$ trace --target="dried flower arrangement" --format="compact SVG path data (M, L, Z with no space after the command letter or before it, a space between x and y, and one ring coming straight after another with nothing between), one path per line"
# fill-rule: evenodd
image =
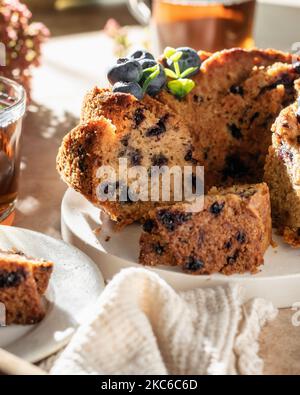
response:
M130 29L126 26L121 26L115 18L109 18L106 23L103 30L106 35L113 40L114 48L114 55L118 58L123 57L127 55L129 51L136 43L131 41L130 34ZM148 35L148 31L145 29L140 35L140 44L143 48L147 49L149 48Z
M31 23L32 14L27 7L18 0L0 0L0 43L4 44L5 48L5 66L0 66L0 75L13 79L22 84L30 97L30 89L31 71L32 67L40 65L41 45L49 35L48 29L41 23Z

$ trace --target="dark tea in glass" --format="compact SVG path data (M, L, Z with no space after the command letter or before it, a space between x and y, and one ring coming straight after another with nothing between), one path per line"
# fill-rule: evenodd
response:
M0 223L7 223L8 219L12 217L18 192L18 185L20 166L20 142L22 122L22 118L24 114L26 98L23 88L14 82L0 76Z
M226 48L238 47L249 48L254 46L252 32L256 0L152 0L151 4L152 12L147 6L149 3L139 0L129 0L130 7L133 13L140 21L145 23L148 18L151 22L151 31L153 40L153 49L157 54L162 52L165 47L169 46L174 47L187 46L212 52Z

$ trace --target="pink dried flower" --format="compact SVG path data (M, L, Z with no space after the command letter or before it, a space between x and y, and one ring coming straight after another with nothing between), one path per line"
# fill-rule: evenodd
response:
M130 46L131 45L129 41L128 34L128 30L126 26L122 27L115 19L111 18L106 22L104 29L104 31L107 35L109 37L114 41L114 52L117 57L123 57L127 53Z
M0 66L0 75L17 80L23 85L29 94L30 90L31 68L40 64L41 49L41 45L49 35L48 29L42 23L30 23L32 15L26 5L17 0L0 0L0 42L5 45L6 53L6 66Z
M112 38L116 38L115 37L119 32L119 31L121 28L120 24L113 18L109 18L111 19L108 19L104 27L104 30L107 35Z

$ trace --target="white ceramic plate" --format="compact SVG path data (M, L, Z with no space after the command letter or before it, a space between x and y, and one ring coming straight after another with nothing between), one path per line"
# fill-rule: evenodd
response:
M103 277L94 262L78 249L63 242L44 235L24 229L4 226L0 226L0 249L16 248L28 255L53 261L55 265L46 294L47 306L47 312L45 318L38 324L31 326L12 325L5 327L0 327L0 346L22 358L35 363L57 351L67 343L76 329L86 318L91 311L94 304L104 288Z
M64 240L75 245L86 253L98 264L105 279L110 280L120 269L128 267L142 267L138 263L140 226L133 224L117 234L113 230L113 224L104 215L100 215L99 209L95 208L84 198L70 189L65 194L62 204L62 233ZM279 246L274 248L270 246L265 256L265 263L258 274L253 275L249 274L226 276L221 274L197 276L183 273L177 268L163 266L149 269L155 271L177 290L185 290L197 287L204 287L233 282L242 284L245 291L245 300L255 297L262 297L273 302L276 307L288 307L300 301L300 250L293 249L282 242L281 238L274 234L274 239ZM102 229L100 233L94 231L101 225Z

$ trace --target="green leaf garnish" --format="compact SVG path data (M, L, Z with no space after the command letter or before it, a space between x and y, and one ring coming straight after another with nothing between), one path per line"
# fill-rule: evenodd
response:
M187 69L181 73L180 77L183 78L184 78L198 69L198 67L191 67Z
M166 68L164 70L167 77L174 79L177 79L177 75L176 74L173 70Z
M176 76L177 79L180 78L180 69L178 61L176 61L173 63Z
M183 54L181 51L179 51L175 53L168 58L173 62L174 62L174 63L179 61Z
M143 71L143 75L149 73L151 73L157 70L158 66L157 64L153 66L145 69Z
M150 72L150 75L148 76L143 84L142 89L144 93L146 92L148 87L152 81L153 80L157 77L160 72L160 69L158 64L150 68L146 69L145 69L143 74L146 72Z
M167 85L167 86L171 93L175 96L179 98L183 98L185 96L195 87L195 83L193 80L189 79L185 79L179 78L180 79L169 81Z
M177 50L171 47L166 47L164 51L164 55L163 53L164 58L168 58L167 59L171 57L176 51Z
M185 70L180 70L179 61L183 55L183 52L175 49L171 47L167 47L164 51L164 58L168 59L168 64L170 60L174 69L174 70L168 68L164 68L166 76L171 80L166 84L169 90L175 97L182 98L188 94L195 86L195 82L191 79L185 78L187 77L198 69L198 67L190 67Z

